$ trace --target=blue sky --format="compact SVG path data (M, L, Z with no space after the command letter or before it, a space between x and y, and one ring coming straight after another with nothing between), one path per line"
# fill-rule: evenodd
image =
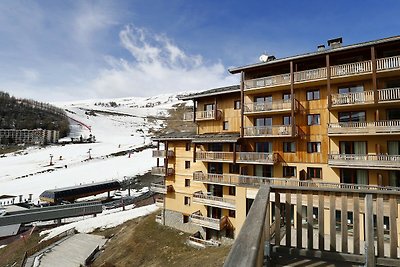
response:
M228 67L245 65L257 62L261 53L266 52L278 58L313 51L318 44L326 44L327 39L342 36L345 44L349 44L398 35L400 27L398 16L400 9L400 0L376 1L313 1L245 1L211 0L193 1L189 0L105 1L54 1L50 0L32 1L5 0L0 2L0 79L0 89L17 96L47 101L64 101L93 98L109 98L135 96L148 96L165 93L203 90L237 83L240 77L228 74Z

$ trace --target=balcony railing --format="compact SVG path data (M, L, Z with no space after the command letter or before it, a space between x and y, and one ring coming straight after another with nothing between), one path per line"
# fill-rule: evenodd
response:
M194 113L193 111L191 112L187 112L183 114L183 120L186 121L193 121L194 119Z
M265 164L274 164L278 162L278 154L276 153L253 152L252 152L237 152L237 157L236 162L240 163L244 163Z
M245 81L245 90L247 89L251 89L267 87L279 85L286 85L290 84L290 75L288 72L287 74L283 74L279 75L269 76L261 78L253 79Z
M250 114L255 113L255 114L267 112L280 112L291 111L291 100L289 99L287 100L283 100L267 102L263 102L259 103L259 102L248 103L244 105L244 113L246 114ZM298 110L299 104L297 100L295 100L295 104L294 109L296 111Z
M379 89L378 92L378 101L381 103L391 102L400 101L400 88L387 88L383 89Z
M333 153L329 155L328 164L333 166L344 167L359 167L367 169L383 168L384 169L400 169L400 155L379 155L357 154L343 154Z
M325 67L322 68L314 69L296 72L294 74L294 81L297 82L311 81L313 80L326 79L327 77L327 68Z
M164 199L162 198L157 198L155 201L156 206L160 208L163 208L164 204Z
M376 60L377 66L377 71L389 70L396 69L400 68L400 56L392 56L394 57L381 58Z
M204 194L201 192L195 192L193 195L193 200L194 202L210 206L213 206L226 209L235 209L236 205L235 204L235 200L221 197Z
M151 173L152 175L165 176L169 176L174 174L174 169L172 168L167 168L167 171L166 168L163 166L159 167L153 167Z
M167 192L171 192L173 189L172 185L168 185L168 186L164 184L160 183L151 183L150 186L150 191L157 193L163 194L167 194Z
M327 182L321 182L313 180L302 180L286 178L275 178L244 175L232 174L215 174L196 172L193 175L193 180L199 182L217 184L253 187L257 188L262 184L270 184L272 188L289 189L307 189L312 191L315 190L324 189L335 190L339 192L345 192L349 190L359 190L359 192L368 192L383 191L400 193L400 187L382 186L373 185L351 184ZM398 167L399 163L397 163Z
M349 75L360 74L366 73L370 73L372 69L372 65L370 60L366 60L368 61L364 61L351 63L339 65L331 66L331 76L332 78Z
M152 152L152 156L156 158L164 158L168 157L169 158L174 157L174 151L170 150L166 151L167 150L153 150Z
M292 126L290 125L275 125L271 126L260 126L246 127L244 130L244 136L247 137L288 137L292 136ZM298 133L298 128L296 125L296 131L294 134L296 137Z
M220 231L221 230L224 228L227 222L227 217L224 216L223 218L219 219L212 218L203 216L198 214L191 214L190 217L191 222L194 224L204 227L209 228Z
M332 94L332 96L331 100L332 106L351 105L358 104L367 104L374 103L374 91L366 91L362 92L344 93L336 94Z
M223 161L232 162L233 160L233 152L225 152L205 151L199 151L201 152L196 152L196 160L207 161L214 162L212 161L218 162Z
M365 135L388 134L400 134L400 120L386 120L384 121L360 122L352 122L330 123L328 126L328 135L332 136L337 135Z

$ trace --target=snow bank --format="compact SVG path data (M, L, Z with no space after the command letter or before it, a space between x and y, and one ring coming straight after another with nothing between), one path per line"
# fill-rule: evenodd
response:
M42 231L39 235L43 235L48 234L42 241L50 239L59 234L70 229L75 228L78 232L83 233L88 233L92 232L96 229L105 229L115 227L129 220L143 216L147 215L156 211L159 208L154 204L146 206L129 210L111 213L108 211L107 213L98 215L97 217L93 217L80 221L75 222L51 229L51 230Z
M0 245L0 249L4 248L8 245Z

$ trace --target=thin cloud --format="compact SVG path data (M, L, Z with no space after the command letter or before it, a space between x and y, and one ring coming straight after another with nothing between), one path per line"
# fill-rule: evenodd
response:
M131 95L146 96L168 92L191 91L201 90L238 83L238 78L228 74L225 66L220 62L206 64L201 56L188 54L181 49L170 39L166 35L152 34L143 28L127 25L119 33L121 44L132 56L132 60L124 59L117 59L111 56L106 57L106 61L110 64L110 68L102 70L96 78L90 83L90 87L99 95L103 97L119 97Z

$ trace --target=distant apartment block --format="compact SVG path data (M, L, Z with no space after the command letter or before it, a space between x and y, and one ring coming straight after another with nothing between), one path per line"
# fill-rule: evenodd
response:
M154 174L164 176L164 183L152 185L151 190L166 195L156 203L162 208L162 213L156 218L161 222L188 232L197 233L190 240L205 245L212 245L226 238L235 238L239 232L257 193L260 182L268 178L270 182L282 183L286 180L340 183L356 185L372 185L390 188L400 186L400 37L392 37L343 47L341 38L329 41L329 47L320 46L315 52L278 59L265 56L260 63L229 69L230 73L242 75L240 85L213 89L182 97L181 99L193 101L194 111L183 118L197 123L197 133L173 133L154 138L158 148L152 153L158 164L153 170Z
M57 143L59 139L59 131L55 130L34 129L32 130L22 129L24 130L8 129L0 129L0 144L32 144L41 145L49 143Z

